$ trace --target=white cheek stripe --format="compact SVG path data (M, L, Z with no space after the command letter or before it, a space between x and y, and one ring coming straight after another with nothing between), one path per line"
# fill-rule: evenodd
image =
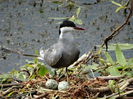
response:
M61 31L61 35L60 33L59 38L61 38L62 40L63 36L63 33Z
M60 29L62 33L69 31L71 31L75 29L72 27L63 27Z
M63 34L74 30L74 28L72 27L64 27L60 28L61 33L59 37L59 38L63 38Z

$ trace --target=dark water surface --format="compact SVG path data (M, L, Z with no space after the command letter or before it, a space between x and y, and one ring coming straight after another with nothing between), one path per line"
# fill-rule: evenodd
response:
M55 0L42 0L45 2L41 3L39 0L1 0L0 3L0 45L9 48L22 51L26 53L33 54L35 50L39 50L42 46L45 48L47 48L58 40L58 32L59 24L56 24L60 21L56 20L49 19L49 17L69 17L75 14L77 7L78 6L74 6L70 11L67 7L64 7L68 4L65 1L64 5L60 6L59 5L51 2ZM125 16L124 16L122 11L118 13L115 13L116 6L110 3L109 0L103 0L97 4L93 4L96 0L72 0L79 6L81 6L81 12L79 16L79 18L83 21L84 25L80 25L85 28L86 28L86 31L80 32L78 32L74 34L77 41L81 50L81 55L85 52L91 49L95 45L101 44L102 40L108 35L110 34L113 28L123 23ZM32 59L25 57L14 54L10 54L6 55L5 59L1 58L3 54L1 50L0 53L0 72L7 72L13 69L13 68L17 69L20 66L24 65L26 59ZM131 19L130 25L126 26L117 37L110 42L112 43L133 43L133 20ZM133 57L133 51L128 51L130 52L125 51L126 57ZM92 3L92 5L89 4ZM42 8L41 6L42 3Z

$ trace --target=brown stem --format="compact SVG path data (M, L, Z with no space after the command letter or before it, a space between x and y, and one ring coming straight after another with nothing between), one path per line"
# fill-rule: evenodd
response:
M107 45L108 41L112 39L114 37L120 33L121 32L117 32L124 28L124 26L128 24L129 20L132 15L132 13L131 9L128 10L130 11L126 19L123 24L116 28L112 33L113 34L111 34L107 37L105 38L103 43L101 47L104 47L102 46Z
M110 88L109 87L105 87L95 88L91 88L88 86L89 87L85 87L87 91L94 92L101 92L110 91ZM125 90L127 86L133 82L133 78L129 78L131 79L127 79L127 80L122 82L118 84L120 87L120 91L121 91Z
M16 83L12 84L0 84L0 87L9 87L16 86L20 86L24 84L21 83Z
M13 50L6 48L2 47L1 50L7 53L13 53L24 56L33 57L40 57L37 55L26 54L19 51Z
M123 78L125 76L99 76L98 79L109 80L115 80Z
M120 97L133 93L133 90L129 91L126 91L126 92L119 95L114 96L115 99L119 97Z

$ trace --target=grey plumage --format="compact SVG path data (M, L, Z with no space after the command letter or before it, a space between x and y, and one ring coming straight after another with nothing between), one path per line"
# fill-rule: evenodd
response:
M43 56L46 63L50 66L54 68L58 68L67 67L76 61L79 57L80 52L78 48L76 47L76 43L72 34L72 33L75 29L80 30L85 30L82 28L76 27L76 26L73 22L66 20L60 25L59 34L60 34L59 39L57 42L58 43L56 43L47 49L45 50L44 54L40 55Z
M67 67L76 61L79 57L80 52L73 41L70 41L66 39L59 39L57 43L53 45L45 51L44 55L44 59L46 63L50 66L54 68L58 68Z

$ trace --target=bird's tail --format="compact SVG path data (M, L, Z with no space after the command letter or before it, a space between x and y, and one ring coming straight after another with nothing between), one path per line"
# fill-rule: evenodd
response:
M38 57L38 59L43 60L44 60L44 48L40 48L39 54L41 55Z

